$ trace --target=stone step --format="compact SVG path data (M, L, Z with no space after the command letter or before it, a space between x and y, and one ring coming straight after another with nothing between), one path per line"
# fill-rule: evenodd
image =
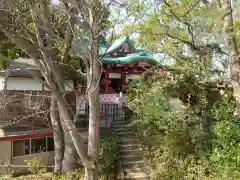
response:
M141 154L141 149L139 148L135 148L137 149L119 149L120 156L121 155L137 155Z
M113 121L126 121L125 115L123 114L116 114L118 115L114 115L113 119L115 120ZM112 116L113 116L113 115L112 114Z
M125 115L121 115L119 116L115 116L118 117L123 117L120 119L115 119L116 123L118 121L122 121L126 123L131 123L132 121L128 119L127 119Z
M124 120L116 120L112 122L113 127L115 125L120 125L125 124L123 125L129 124Z
M119 149L123 151L124 150L140 150L140 146L141 147L139 143L135 143L133 144L119 144Z
M125 177L125 180L150 180L150 177Z
M123 136L122 138L121 136L119 137L118 138L119 141L124 141L135 140L136 139L135 135L133 138L125 137ZM129 134L130 134L130 133L129 132Z
M125 176L125 180L150 180L150 179L149 175L148 177L140 177L136 176L138 177L133 177Z
M123 154L125 153L122 154L119 156L121 160L136 161L138 161L143 160L143 156L139 153L140 154Z
M137 137L132 133L119 133L121 134L115 133L119 139L122 138L134 139Z
M124 174L129 173L133 173L142 172L146 174L147 175L151 174L151 170L150 166L146 165L145 163L135 164L130 162L129 164L129 162L125 162L125 167L123 167L123 170ZM140 162L142 162L141 160Z
M128 173L131 172L129 173L136 172L142 172L142 168L124 168L124 172L127 173Z
M131 131L127 130L113 130L113 131L116 135L120 135L121 137L121 135L130 134L134 135L134 133L130 130ZM134 137L134 139L135 139L135 138Z
M141 163L139 164L144 163L145 165L145 162L143 158L143 157L138 158L140 159L133 159L135 158L127 159L122 159L120 160L126 164L129 163L135 164L134 163L136 164Z
M145 162L143 160L137 161L132 161L122 160L122 164L124 169L129 168L133 169L140 168L142 169L145 165Z
M112 124L112 129L121 128L127 127L127 125L125 124Z
M123 144L137 144L138 142L138 140L136 139L128 139L130 138L123 140L118 140L118 142L120 145Z
M132 129L133 128L127 127L113 127L112 130L116 132L133 132Z
M143 172L148 175L151 173L151 168L149 166L145 166L141 168L124 168L124 172L126 173L131 172Z
M134 165L144 165L145 163L145 161L143 160L135 161L123 160L121 161L123 165L131 165L129 164ZM137 166L135 167L130 167L133 168L142 168Z
M131 134L135 133L130 129L126 129L128 128L124 129L112 129L114 133L115 132L117 134L118 134L121 133L119 134L124 133L133 133ZM124 128L125 128L125 127L124 126Z
M123 136L119 136L118 139L118 140L123 141L134 140L138 140L138 137L137 139L136 135L133 134L135 133L132 133L134 136L131 138ZM116 132L121 134L123 132ZM130 132L127 134L131 134Z
M114 122L113 120L112 125L113 130L114 129L121 128L132 128L128 123L124 122Z
M135 138L135 134L134 136L133 132L116 132L116 134L118 137L122 137Z
M125 172L125 179L128 180L149 180L150 179L148 175L142 172Z

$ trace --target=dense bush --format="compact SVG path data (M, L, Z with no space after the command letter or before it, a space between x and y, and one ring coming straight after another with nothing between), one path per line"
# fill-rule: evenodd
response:
M52 177L52 180L65 180L67 179L72 180L70 179L75 180L83 180L84 178L84 171L83 169L80 169L76 170L74 172L68 173L64 175L58 176L57 175Z
M33 174L41 173L43 170L43 166L40 161L40 157L36 157L34 158L29 160L25 160L26 163L29 167L29 171Z
M225 96L221 95L218 90L212 88L208 81L209 77L206 72L196 71L190 67L184 71L180 71L169 78L159 80L149 85L147 82L141 81L130 88L129 105L134 112L138 114L141 120L136 127L136 131L143 145L143 149L153 169L152 178L160 180L176 179L187 179L191 180L196 179L239 179L240 147L240 121L234 116L235 106L235 102L232 97L231 93L225 92Z
M214 165L218 174L220 174L222 178L235 179L239 179L240 175L240 170L239 172L240 164L240 122L238 117L234 116L235 103L226 99L220 103L216 103L213 109L213 114L216 120L213 126L213 140L212 153L210 157L211 161Z
M118 158L118 146L117 137L112 134L107 135L103 136L101 144L101 148L100 167L100 172L102 175L102 179L106 180L108 179L112 179L115 173L115 170Z

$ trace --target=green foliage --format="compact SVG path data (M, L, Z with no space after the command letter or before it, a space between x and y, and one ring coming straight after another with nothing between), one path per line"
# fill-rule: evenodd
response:
M205 55L211 55L217 48L222 54L222 50L218 45L222 40L221 35L224 31L222 27L223 22L222 17L222 9L214 2L203 5L197 0L187 0L178 2L174 0L170 0L166 1L156 2L152 4L148 1L137 2L131 4L129 8L129 14L132 14L136 20L133 25L126 24L124 31L126 34L138 32L139 34L137 41L146 49L155 52L160 52L166 54L165 62L169 61L173 59L177 62L183 62L186 58L194 61L199 60L203 62L205 61ZM210 62L206 62L206 66L210 66ZM189 53L183 53L187 48ZM141 12L138 11L140 6Z
M42 172L43 168L43 166L41 162L40 163L40 158L38 157L34 157L34 158L29 160L25 160L25 161L29 167L29 171L34 174L36 174Z
M16 45L7 39L4 34L0 32L0 54L12 60L13 59L15 59L21 56L23 57L26 56L17 46L16 48ZM7 66L7 62L3 61L0 58L0 67L6 68Z
M118 159L118 146L117 137L112 134L108 135L105 135L101 140L101 147L100 164L100 173L101 173L103 177L101 178L106 179L107 179L111 177L111 175L115 173L116 164Z
M212 153L210 159L215 166L217 172L221 172L220 174L224 177L233 177L233 179L237 177L239 178L240 173L238 170L240 166L240 158L239 154L240 150L240 123L239 118L234 116L235 102L226 98L225 97L221 103L216 103L212 110L214 116L216 120L213 127L213 136L214 136L213 140Z
M68 180L72 179L81 180L84 178L84 170L82 169L77 169L79 170L74 170L76 171L68 173L65 175L58 176L54 175L52 178L52 180L63 180L70 179Z
M30 180L28 179L41 180L45 179L52 180L83 180L84 178L84 171L83 169L79 169L72 172L68 173L64 175L56 175L50 172L43 173L39 173L31 175L25 175L17 177L10 177L6 175L7 176L0 176L0 179L3 180Z
M141 119L136 127L136 131L143 145L143 149L154 170L153 179L209 179L213 180L218 179L239 179L239 152L240 140L239 133L240 125L239 117L234 116L236 106L234 98L231 91L226 90L225 94L221 95L215 84L208 80L214 76L210 71L213 66L212 63L213 56L217 54L224 54L222 36L227 28L222 28L223 22L222 16L226 9L219 6L219 1L203 4L196 0L187 0L181 1L167 0L153 6L144 2L139 4L133 4L132 11L137 11L138 7L145 13L144 18L137 22L134 27L127 25L124 31L133 32L138 32L140 35L138 40L141 45L154 52L160 52L168 55L163 61L175 59L177 65L171 68L172 72L171 76L164 79L159 79L155 82L142 81L129 87L128 95L129 101L129 105L135 113L137 113ZM234 30L232 35L236 35L239 25L239 7L234 7L234 13L238 14L234 19ZM239 44L239 37L237 36L237 43ZM139 14L134 16L138 18Z
M136 127L136 132L143 145L143 150L153 169L152 179L185 179L189 180L198 179L223 179L237 179L239 176L239 170L240 125L237 117L234 116L235 106L231 91L226 91L223 97L217 89L216 91L208 81L210 74L198 65L194 64L188 64L188 66L179 67L175 67L171 76L164 79L159 79L149 85L148 82L142 80L138 84L130 85L129 106L140 116L140 120Z

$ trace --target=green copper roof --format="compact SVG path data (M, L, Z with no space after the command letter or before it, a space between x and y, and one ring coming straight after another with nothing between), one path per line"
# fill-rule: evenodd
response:
M148 62L153 64L157 64L157 62L152 55L148 53L143 52L141 53L137 53L129 54L128 56L124 57L118 57L114 58L110 57L104 57L102 58L103 64L131 64L139 62Z
M128 36L127 36L117 39L108 47L106 40L104 36L100 36L99 43L99 54L102 59L103 64L129 64L139 62L149 62L153 64L157 64L157 62L153 55L142 50L138 49L137 50ZM77 36L74 39L73 43L73 47L74 51L78 53L79 52L84 51L82 52L87 52L88 40L90 39L83 33L79 32ZM109 54L110 54L117 50L118 48L124 44L124 43L128 43L131 47L135 53L130 54L125 57L107 57L104 55Z
M127 56L123 57L103 57L102 60L103 64L130 64L140 62L148 62L153 64L157 64L157 62L155 58L154 58L152 54L142 51L144 50L136 49L134 46L132 42L127 35L114 41L110 47L109 48L103 47L105 46L100 45L99 52L102 57L104 54L108 54L112 53L125 43L128 43L131 47L136 53L128 54Z
M108 49L106 53L111 53L115 51L115 50L126 42L127 38L128 37L121 37L123 38L116 39L113 43Z

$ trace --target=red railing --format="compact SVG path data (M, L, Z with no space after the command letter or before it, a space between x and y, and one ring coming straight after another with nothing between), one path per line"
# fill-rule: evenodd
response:
M105 128L109 128L111 127L113 122L120 119L117 118L123 118L126 120L127 113L127 109L124 104L104 104L106 103L102 104L101 103L100 114L101 125L104 125ZM87 106L85 110L84 114L81 114L78 121L77 122L77 127L80 128L88 128L89 118L89 107ZM104 124L103 122L104 120ZM79 127L80 126L82 127Z
M124 102L121 103L121 105L116 102L115 104L111 103L112 104L106 102L101 104L101 110L100 108L101 113L102 114L100 114L102 118L101 119L105 120L105 127L108 128L109 120L109 116L115 117L114 116L115 112L117 116L126 116L127 110ZM89 110L87 109L86 111L86 108L84 114L83 114L79 116L83 116L79 118L84 118L80 121L78 122L83 124L85 129L87 123L88 123ZM104 90L106 90L104 94L109 94L116 95L117 98L117 94L112 87L109 87ZM110 124L110 128L115 119L114 117L113 120ZM82 91L83 89L85 87L82 87ZM119 113L121 112L122 114Z

